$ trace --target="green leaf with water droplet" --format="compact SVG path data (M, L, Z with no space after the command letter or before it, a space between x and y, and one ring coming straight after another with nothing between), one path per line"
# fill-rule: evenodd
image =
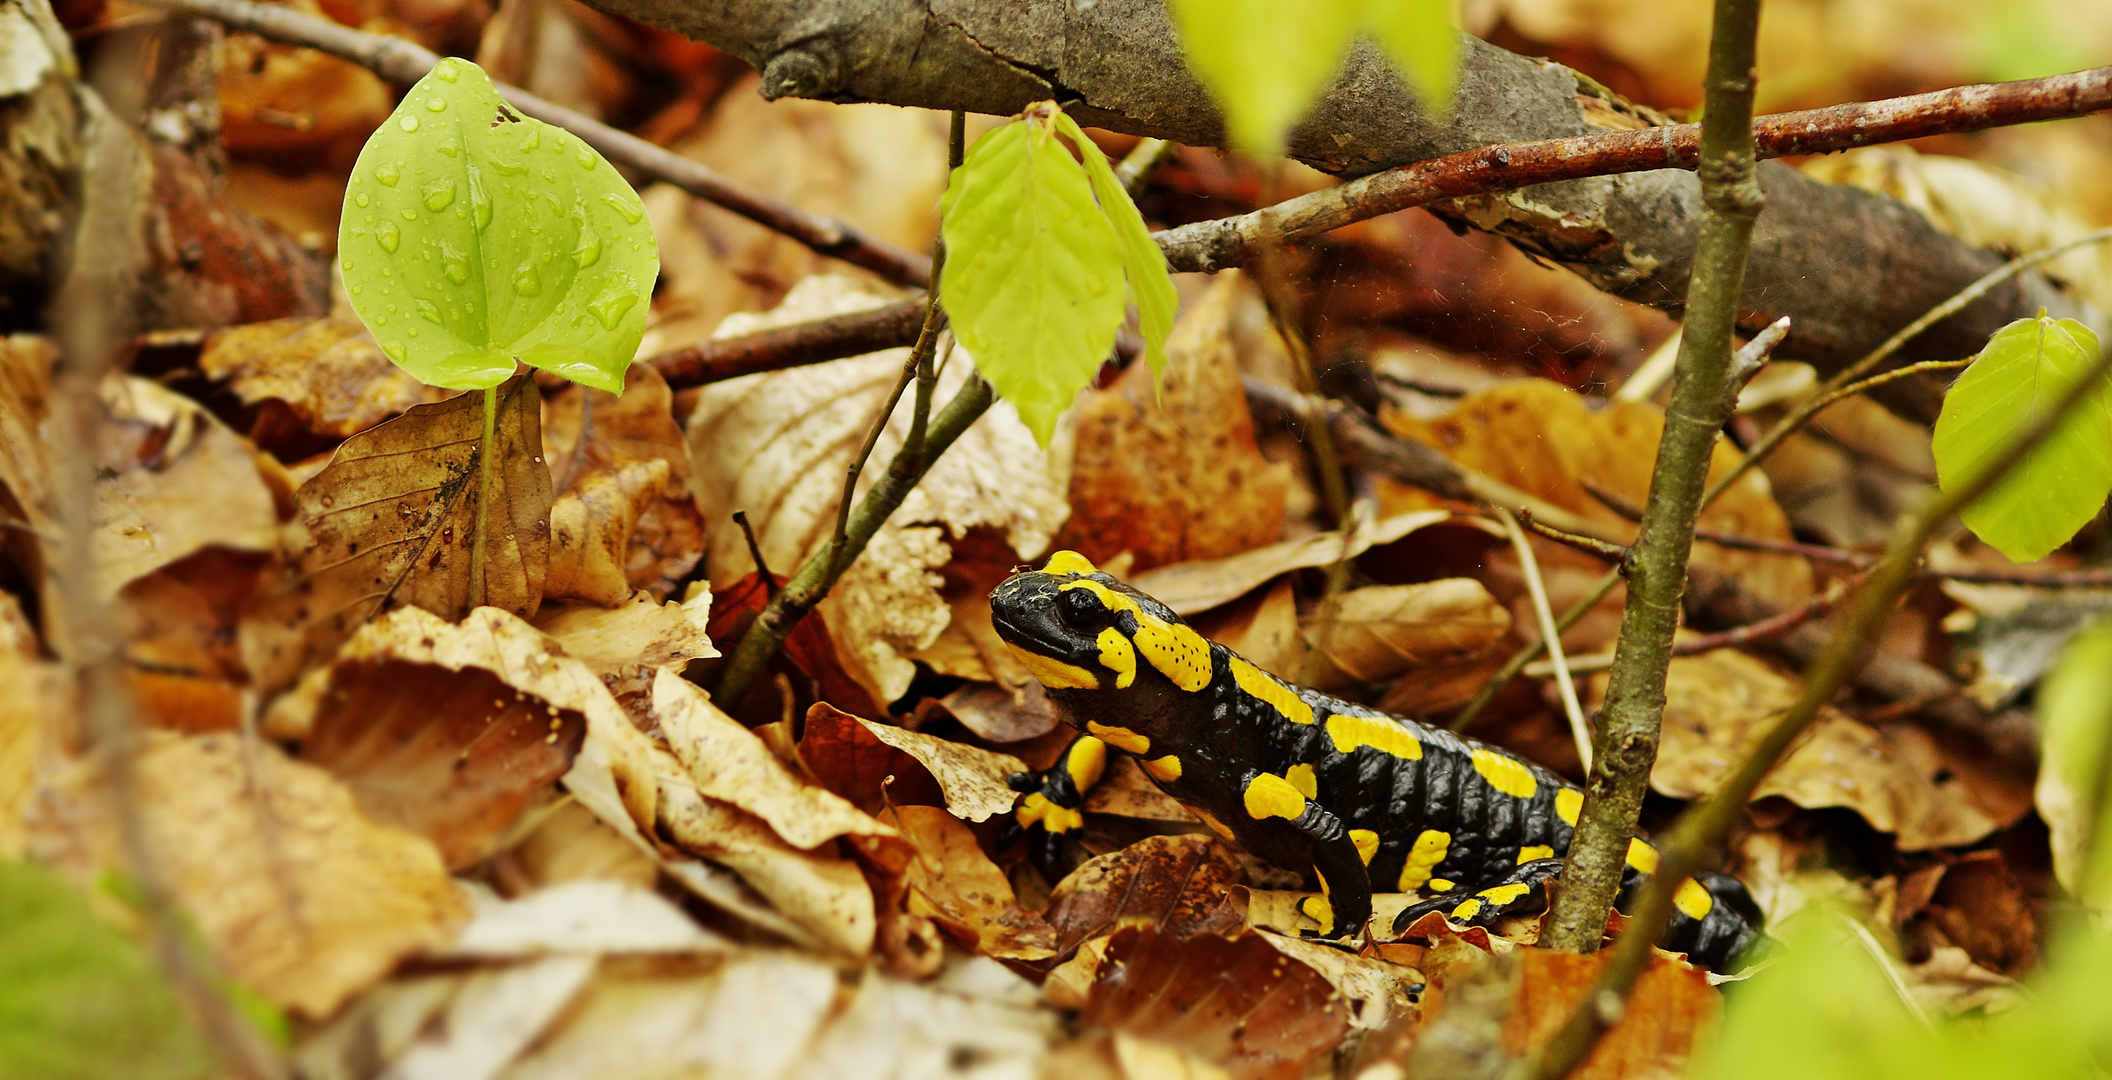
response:
M1947 393L1931 444L1942 489L1954 490L1999 456L2018 434L2046 415L2093 367L2100 353L2096 335L2078 321L2042 317L2015 321L1997 332ZM2112 377L2099 375L2100 384L2006 478L1961 513L1962 520L1981 539L2019 563L2040 559L2067 541L2100 511L2112 489Z
M1124 259L1118 232L1095 199L1085 172L1040 113L1055 107L1048 102L1029 110L1030 121L1009 124L984 134L951 177L940 207L947 253L940 289L941 301L962 344L973 354L978 369L1045 446L1052 437L1056 422L1109 355L1126 309Z
M643 334L650 292L658 273L657 245L637 194L593 149L571 134L508 109L484 71L467 61L450 57L419 82L364 146L349 182L340 228L339 257L351 303L392 361L431 385L468 389L496 386L512 375L516 360L616 394Z
M1163 374L1166 361L1164 346L1177 313L1178 297L1170 279L1165 256L1108 161L1072 119L1059 111L1054 115L1059 131L1072 140L1081 155L1094 194L1115 230L1132 297L1137 306L1149 364L1155 376Z

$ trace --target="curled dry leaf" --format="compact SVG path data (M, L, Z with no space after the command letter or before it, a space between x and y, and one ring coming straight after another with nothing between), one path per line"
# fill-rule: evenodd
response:
M692 570L704 551L704 529L691 490L692 471L684 438L672 415L672 392L653 368L637 364L626 370L624 393L619 396L577 385L564 388L545 402L543 440L558 497L552 511L552 555L547 597L569 596L609 606L634 589L644 589L664 598Z
M1953 863L1929 868L1939 880L1931 883L1926 904L1917 912L1908 910L1903 886L1899 914L1902 919L1919 913L1950 942L1964 949L1974 962L1994 971L2016 974L2036 965L2039 951L2038 924L2033 902L1998 850L1966 853Z
M425 405L345 441L323 471L301 486L295 497L309 540L295 547L282 579L251 602L242 624L243 653L257 685L274 691L337 650L361 625L383 613L415 606L454 620L468 612L470 559L478 514L478 449L482 433L482 394L471 391L439 404ZM542 458L536 393L532 379L522 374L499 387L485 576L488 605L528 617L539 607L548 557L550 496L549 473Z
M1054 956L1055 930L1040 916L1021 909L1009 880L982 851L974 835L957 817L936 807L899 806L882 815L882 819L895 826L914 853L902 872L910 889L910 911L931 917L958 934L981 955L1016 961L1038 961Z
M473 919L440 954L450 958L515 959L558 953L591 954L664 954L731 951L732 946L722 938L698 926L674 904L652 890L607 880L564 883L510 902L486 895L478 898Z
M930 645L953 618L938 573L954 556L953 543L977 527L996 531L1022 560L1041 554L1069 511L1064 496L1070 457L1066 438L1044 453L1010 407L1001 403L975 423L930 470L822 603L849 670L881 702L895 701L906 691L915 670L905 653ZM723 523L737 510L747 510L765 560L779 574L789 574L825 544L833 529L847 467L900 374L908 350L898 349L783 372L749 376L704 387L687 431L693 460L716 464L698 473L698 501L707 523ZM742 333L858 309L876 302L840 277L809 278L769 315L730 318L720 333ZM713 527L707 559L714 588L723 589L754 569L738 529ZM904 394L860 479L860 494L878 480L906 436L913 395ZM934 408L944 404L972 374L972 362L957 350L939 379Z
M18 549L27 569L36 565L32 538L56 527L46 452L41 430L46 416L57 347L47 339L24 335L0 337L0 511L31 527L27 530L8 530L7 547Z
M893 831L831 791L800 780L761 739L715 706L705 691L666 666L658 671L653 688L653 714L664 736L701 796L731 804L765 821L788 845L808 850L840 836L886 836Z
M1323 976L1334 988L1348 1008L1352 1027L1373 1031L1411 1008L1426 979L1418 969L1384 959L1350 953L1314 940L1271 933L1258 935L1279 952Z
M391 362L359 322L345 319L288 318L237 326L216 332L207 339L197 361L206 378L225 383L244 405L261 406L276 401L307 434L340 439L354 435L417 405L441 402L453 392L421 384ZM259 437L274 424L261 417L252 432Z
M824 702L864 716L885 717L888 711L874 700L871 693L846 670L825 611L815 611L799 621L786 638L782 648L783 657L813 682L815 694ZM713 587L716 600L709 626L713 639L735 641L767 604L771 593L760 574L748 574L728 588ZM773 694L772 709L780 708Z
M1984 837L2000 824L1977 806L1970 789L1943 769L1926 734L1904 726L1881 732L1829 709L1755 792L1757 798L1778 794L1803 807L1844 806L1853 809L1879 831L1894 833L1902 851L1963 845ZM1668 676L1662 741L1651 784L1658 792L1678 798L1695 798L1714 790L1742 759L1774 717L1796 700L1798 684L1736 650L1725 649L1673 660Z
M1346 539L1341 531L1321 532L1295 540L1283 541L1227 557L1172 564L1136 575L1130 583L1184 616L1199 613L1231 601L1292 570L1328 565L1398 540L1419 529L1450 519L1451 513L1439 510L1418 510L1373 521L1357 517Z
M1088 391L1074 409L1077 443L1070 485L1072 516L1053 546L1078 550L1097 563L1126 550L1133 552L1137 569L1236 554L1276 540L1282 525L1290 466L1266 460L1257 445L1232 334L1236 306L1253 288L1236 273L1221 275L1180 319L1166 343L1167 366L1162 380L1147 365L1132 365L1110 389Z
M887 805L945 805L946 797L929 770L906 752L880 740L871 725L822 701L811 706L805 717L804 732L798 745L800 759L823 785L870 813L878 813Z
M1008 775L1026 770L1026 764L1012 755L997 753L898 727L854 718L878 740L907 754L925 767L944 793L947 811L959 818L978 823L998 814L1010 813L1019 795L1005 782Z
M570 598L610 607L619 602L631 591L624 573L633 531L642 515L660 499L669 477L667 462L626 460L609 467L593 469L578 477L573 488L555 499L550 512L550 550L545 596Z
M164 735L148 739L136 760L138 806L161 871L177 903L199 929L230 976L280 1006L310 1017L328 1016L341 1002L383 977L400 958L443 944L469 911L430 843L412 834L372 823L359 813L347 788L321 769L289 760L268 743L246 750L231 736L180 737ZM55 777L41 795L31 822L30 852L84 882L104 872L125 873L127 864L104 770L86 762Z
M1476 653L1507 635L1512 619L1479 581L1467 577L1411 584L1372 586L1349 591L1324 602L1301 634L1310 651L1308 684L1323 690L1388 681L1416 667L1454 661Z
M709 590L699 590L697 595L680 603L656 601L652 594L640 591L615 608L567 604L547 605L539 611L534 624L562 647L564 654L578 660L595 672L618 698L648 691L658 669L673 664L677 671L690 660L720 656L707 633L713 601Z
M1681 1074L1695 1047L1698 1035L1712 1029L1722 1006L1720 993L1710 985L1705 971L1657 953L1634 987L1620 1019L1574 1075L1583 1080L1620 1080L1627 1077ZM1518 952L1521 961L1517 996L1503 1023L1503 1045L1513 1056L1522 1056L1547 1044L1597 982L1611 954L1608 950L1585 955L1532 948Z
M123 647L125 681L142 720L148 726L194 733L234 729L239 723L246 678L236 638L240 610L266 564L266 555L209 547L130 583L118 594L132 626Z

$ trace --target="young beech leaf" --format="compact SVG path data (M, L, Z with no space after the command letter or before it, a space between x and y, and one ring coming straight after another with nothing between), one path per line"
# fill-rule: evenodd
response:
M2108 748L2112 748L2112 620L2105 620L2071 638L2035 696L2042 740L2042 763L2034 799L2050 830L2055 876L2071 895L2094 907L2112 906L2112 832L2105 827L2112 814L2112 800L2096 805L2104 784ZM2093 880L2083 880L2086 866Z
M2051 410L2097 360L2100 346L2094 334L2079 322L2042 317L2016 321L1995 333L1972 364L1947 393L1931 443L1941 487L1952 490L2001 453L2013 437ZM1978 537L2019 563L2040 559L2068 540L2103 507L2112 489L2112 378L2100 377L2101 383L2003 481L1962 512L1961 517Z
M1052 437L1057 420L1109 354L1125 311L1123 254L1116 230L1095 200L1084 171L1045 121L1032 120L996 128L980 138L951 178L940 205L947 254L939 293L961 343L974 355L977 367L1045 446Z
M1179 300L1171 281L1164 253L1153 239L1142 217L1100 150L1068 116L1059 112L1055 117L1060 131L1077 145L1095 196L1115 229L1132 296L1138 308L1140 325L1146 345L1146 358L1155 376L1163 373L1166 362L1165 343L1171 331Z
M1426 110L1441 117L1450 112L1461 35L1452 22L1452 0L1363 0L1363 26L1385 47Z
M493 387L512 375L517 360L617 394L645 327L649 293L658 274L657 246L638 195L595 150L564 130L519 115L505 105L486 74L473 63L449 57L416 84L363 148L348 184L338 252L351 303L390 359L427 384L456 388Z
M1223 111L1232 143L1243 149L1268 155L1280 151L1285 136L1336 74L1359 24L1361 0L1305 0L1293 4L1277 0L1171 0L1169 7L1191 67Z

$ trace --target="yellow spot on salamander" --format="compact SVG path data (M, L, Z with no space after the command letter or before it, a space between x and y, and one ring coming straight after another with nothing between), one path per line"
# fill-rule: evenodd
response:
M1235 840L1235 836L1231 829L1218 819L1207 811L1192 805L1183 804L1186 810L1219 836L1229 841Z
M1024 667L1049 689L1096 689L1100 686L1097 677L1083 668L1021 648L1008 642L1008 646Z
M1654 873L1658 867L1659 855L1650 845L1638 838L1631 838L1626 858L1627 865L1645 874Z
M1531 887L1521 883L1511 883L1482 890L1475 895L1499 907L1510 905L1530 893Z
M1294 723L1309 725L1316 721L1311 707L1284 683L1242 658L1233 657L1230 662L1235 681L1241 690L1269 705L1285 718Z
M1087 579L1073 581L1059 587L1063 591L1081 589L1089 591L1111 612L1130 612L1138 624L1132 639L1135 651L1184 692L1197 692L1211 682L1212 670L1209 642L1188 626L1168 621L1144 610L1131 596L1118 592L1099 582Z
M1482 906L1482 901L1478 899L1467 899L1452 909L1449 918L1454 921L1468 921L1478 915Z
M1179 780L1183 774L1182 762L1177 755L1168 755L1157 759L1142 759L1140 763L1144 771L1155 780L1165 784Z
M1428 882L1427 887L1430 891L1438 893L1448 893L1456 887L1455 883L1447 879L1435 878Z
M1326 731L1338 752L1348 755L1360 747L1370 747L1394 757L1409 760L1419 760L1423 756L1420 741L1402 726L1389 720L1379 718L1334 714L1326 722Z
M1096 639L1100 649L1100 664L1115 674L1115 688L1126 689L1133 685L1137 671L1135 652L1129 640L1113 627L1108 627L1100 631Z
M1505 794L1522 799L1530 799L1536 794L1538 785L1534 776L1522 762L1489 749L1476 747L1471 757L1477 772L1493 787Z
M1244 793L1244 806L1249 816L1257 821L1277 817L1294 820L1304 812L1307 802L1305 795L1285 778L1263 772L1256 776L1248 785Z
M1348 834L1358 852L1361 861L1368 866L1380 845L1380 839L1376 831L1363 829L1350 829Z
M1537 860L1554 857L1551 846L1545 845L1533 845L1521 847L1518 854L1517 861L1520 865Z
M1399 892L1415 892L1431 881L1431 875L1435 867L1444 861L1449 849L1450 833L1435 830L1424 830L1413 843L1399 877Z
M1100 739L1088 736L1075 741L1066 756L1066 770L1078 791L1082 793L1092 788L1103 776L1106 765L1106 744Z
M1125 728L1109 726L1090 721L1086 724L1088 733L1125 752L1135 755L1142 755L1149 752L1150 742L1147 737Z
M1321 935L1333 934L1334 929L1334 916L1330 899L1324 896L1310 896L1301 900L1299 906L1300 912L1318 924Z
M1064 550L1052 555L1043 569L1044 574L1077 574L1088 575L1097 572L1097 567L1076 551Z
M1313 767L1306 763L1298 763L1285 771L1285 779L1308 799L1318 800L1317 782Z
M1692 919L1699 921L1705 918L1711 911L1714 905L1713 896L1695 880L1690 878L1684 881L1675 893L1674 904L1678 911Z
M1577 824L1583 800L1583 792L1574 788L1564 788L1556 792L1554 799L1555 811L1560 820L1573 827Z
M1073 831L1082 827L1083 817L1079 811L1050 802L1041 793L1033 793L1026 796L1016 814L1017 820L1024 827L1040 823L1047 832L1060 834Z

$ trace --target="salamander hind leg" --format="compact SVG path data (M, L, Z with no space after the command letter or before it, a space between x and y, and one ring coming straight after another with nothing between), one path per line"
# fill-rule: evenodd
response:
M1321 895L1303 900L1300 911L1320 925L1306 936L1333 939L1347 938L1361 932L1371 917L1371 888L1361 849L1341 820L1310 797L1310 767L1296 766L1288 777L1261 772L1250 773L1241 784L1245 812L1257 822L1279 817L1311 839L1313 868L1319 881Z
M1663 942L1667 951L1687 953L1693 963L1717 972L1727 971L1735 960L1766 939L1758 928L1764 919L1755 900L1741 882L1725 874L1709 873L1684 881L1674 895L1674 911Z
M1450 922L1487 928L1501 918L1537 914L1546 908L1546 896L1542 883L1559 875L1564 862L1557 858L1542 858L1521 864L1501 881L1465 895L1444 896L1410 905L1397 916L1392 925L1391 936L1400 937L1422 916L1434 911L1443 913Z

